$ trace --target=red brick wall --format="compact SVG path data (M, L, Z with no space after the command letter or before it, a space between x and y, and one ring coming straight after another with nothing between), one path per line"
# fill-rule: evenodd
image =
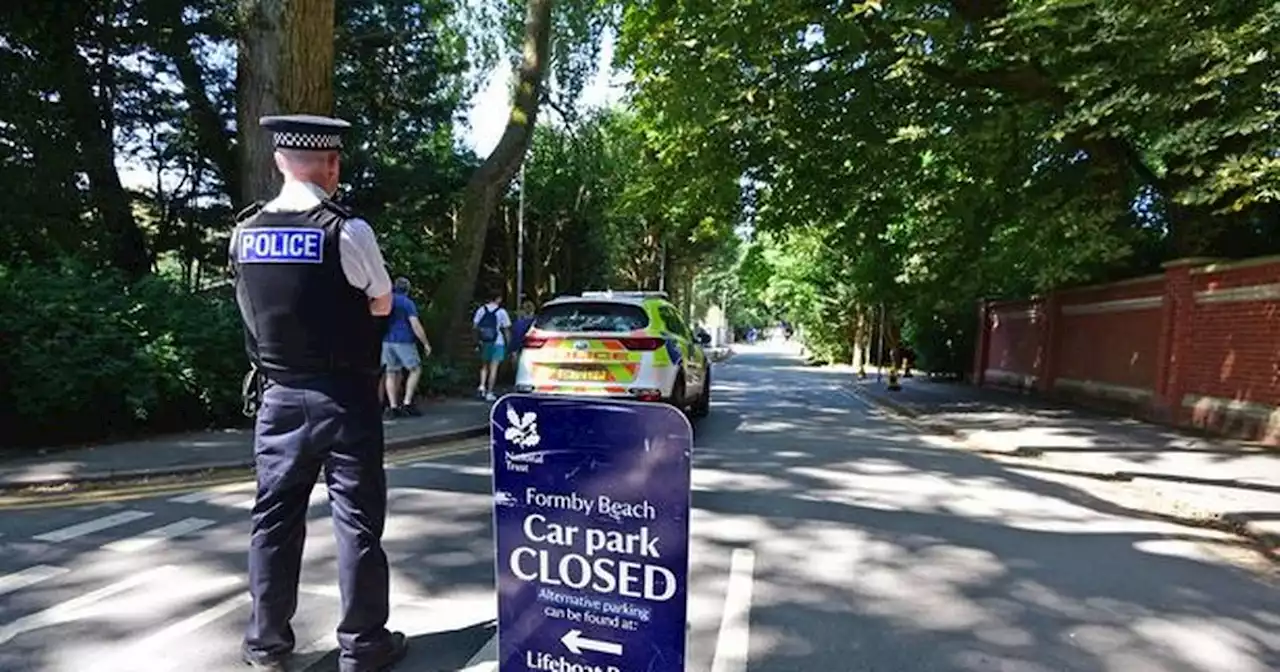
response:
M1181 369L1185 372L1186 392L1260 403L1275 406L1280 405L1280 303L1275 300L1243 300L1239 301L1198 302L1191 321L1191 349L1195 356ZM1270 265L1227 271L1192 274L1193 291L1201 292L1280 283L1280 266Z
M1060 310L1055 325L1060 341L1056 359L1055 377L1078 381L1090 381L1154 391L1156 383L1156 363L1161 322L1161 306L1138 303L1117 303L1127 301L1158 300L1163 297L1163 277L1060 293Z
M1038 337L1039 322L1044 318L1038 300L994 303L987 307L987 377L1013 387L1021 387L1028 384L1014 382L1010 376L1035 377L1043 352L1043 344Z
M986 316L975 359L978 384L1025 387L1030 379L1038 391L1087 404L1103 404L1132 411L1136 415L1204 428L1280 445L1280 261L1279 257L1215 264L1202 259L1169 263L1164 274L1106 285L1060 291L1034 301L987 303L979 313Z

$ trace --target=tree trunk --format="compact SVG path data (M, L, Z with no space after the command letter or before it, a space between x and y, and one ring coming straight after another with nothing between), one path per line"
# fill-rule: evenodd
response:
M854 306L851 311L850 316L849 332L850 352L850 365L856 367L860 365L863 356L862 337L862 316L861 311L858 307Z
M197 35L183 20L184 5L180 3L159 2L147 5L149 19L170 27L161 33L157 46L175 65L183 86L183 95L188 107L188 113L195 131L199 154L209 158L217 170L229 198L238 199L241 192L232 135L226 127L223 117L211 98L205 81L206 75L196 56L192 42Z
M544 77L550 56L551 16L554 0L528 0L525 28L523 59L518 71L518 80L508 124L496 147L470 179L465 189L458 234L453 247L450 269L431 306L430 319L434 325L434 333L457 334L462 327L466 311L475 292L475 285L489 223L500 196L509 184L519 166L532 139ZM447 357L468 345L449 339L440 344L442 352Z
M280 114L304 114L331 115L333 110L335 0L239 0L238 15L240 36L237 69L237 120L240 157L240 198L242 203L271 198L279 189L281 181L272 158L274 151L270 136L259 127L260 116Z
M115 148L111 130L111 107L101 105L94 89L94 80L71 32L56 37L56 53L52 55L62 72L62 91L80 148L81 165L88 178L91 200L101 219L108 254L112 264L132 280L137 280L149 273L151 264L146 238L133 215L131 198L122 185L115 163Z

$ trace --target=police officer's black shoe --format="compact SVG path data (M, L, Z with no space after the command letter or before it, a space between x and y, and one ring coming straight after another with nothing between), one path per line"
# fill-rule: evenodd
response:
M262 670L268 672L286 672L285 660L288 656L280 656L274 657L258 655L251 652L248 649L242 648L242 660L248 665L256 670Z
M393 668L406 657L408 648L408 641L403 632L391 632L389 638L389 649L380 660L373 663L373 665L367 668L369 672L387 672Z

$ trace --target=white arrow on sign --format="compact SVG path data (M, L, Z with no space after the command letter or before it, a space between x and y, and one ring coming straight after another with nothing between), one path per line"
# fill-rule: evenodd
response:
M569 631L562 637L561 641L569 651L576 655L580 655L585 650L593 651L615 655L621 655L623 651L622 644L583 637L580 630L574 629Z

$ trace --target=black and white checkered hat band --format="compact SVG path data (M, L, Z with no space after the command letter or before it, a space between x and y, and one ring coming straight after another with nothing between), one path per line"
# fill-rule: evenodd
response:
M340 135L332 134L320 134L289 132L276 132L274 136L274 143L277 148L288 149L336 150L342 148L342 139Z

